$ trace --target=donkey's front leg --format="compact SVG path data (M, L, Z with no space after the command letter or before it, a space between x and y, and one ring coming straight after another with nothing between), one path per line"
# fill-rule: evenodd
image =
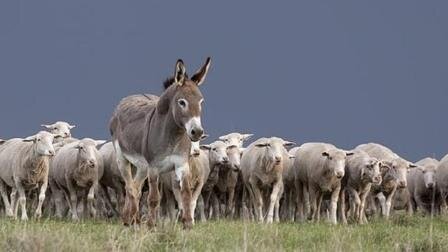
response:
M158 210L160 205L160 200L161 198L158 186L159 177L158 173L156 169L149 169L148 178L149 191L147 200L148 206L148 220L147 224L149 228L153 228L156 224L158 214Z
M193 224L192 211L191 207L192 195L189 178L188 177L189 169L188 158L185 161L179 164L176 164L175 169L176 178L180 183L181 194L183 210L182 213L182 219L183 225L185 229L190 229Z

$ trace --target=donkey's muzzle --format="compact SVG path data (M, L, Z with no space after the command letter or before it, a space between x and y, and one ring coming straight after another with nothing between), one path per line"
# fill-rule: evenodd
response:
M190 130L189 134L191 141L196 141L194 142L201 140L202 135L203 137L204 131L202 127L195 127Z

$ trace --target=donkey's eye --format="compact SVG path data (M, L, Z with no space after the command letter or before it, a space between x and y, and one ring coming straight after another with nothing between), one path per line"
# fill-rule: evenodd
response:
M181 108L185 109L187 106L188 102L184 99L180 99L178 100L178 104Z

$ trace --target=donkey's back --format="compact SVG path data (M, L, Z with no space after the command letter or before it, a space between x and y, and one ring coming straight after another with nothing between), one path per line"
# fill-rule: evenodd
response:
M113 140L118 140L121 146L126 150L135 149L141 149L141 142L146 123L147 116L149 116L156 108L159 97L151 94L140 94L128 96L122 99L116 108L112 116L110 123L110 130Z

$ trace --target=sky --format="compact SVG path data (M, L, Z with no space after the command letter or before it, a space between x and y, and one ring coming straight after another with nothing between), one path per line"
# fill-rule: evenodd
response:
M206 80L201 89L205 98L202 121L210 141L229 132L254 133L254 139L265 136L278 136L299 144L318 141L332 143L341 148L350 149L361 143L374 142L384 144L406 159L416 161L428 156L442 158L448 151L447 125L448 91L448 2L411 0L343 1L327 0L279 1L155 1L81 0L77 1L57 0L1 0L0 8L0 138L25 137L38 132L41 124L62 120L78 125L72 132L75 137L110 138L108 124L111 114L121 98L133 94L144 93L161 94L163 80L172 75L176 59L183 59L190 74L196 71L208 56L212 57L212 64Z

